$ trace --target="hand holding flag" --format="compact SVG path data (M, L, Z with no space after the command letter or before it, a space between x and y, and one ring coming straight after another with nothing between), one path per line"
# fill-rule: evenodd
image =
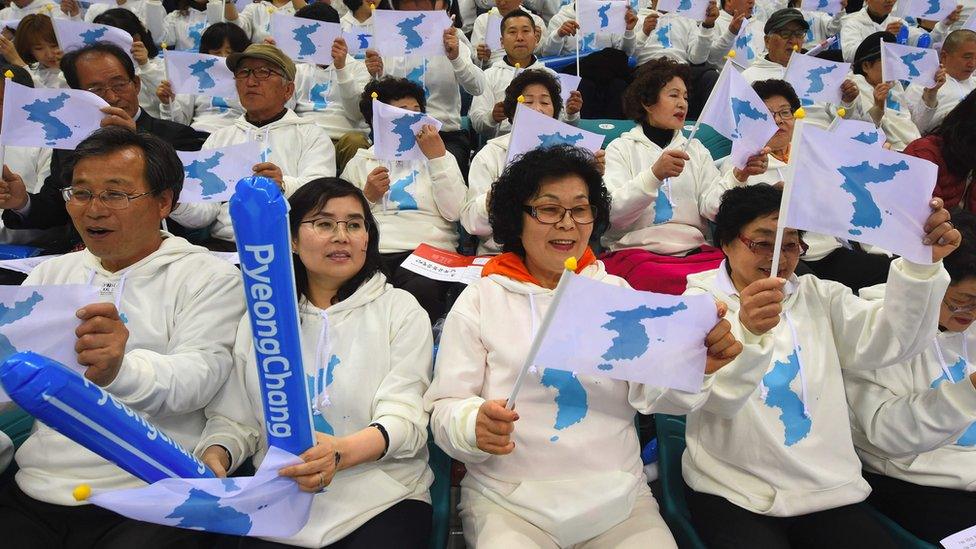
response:
M452 24L446 12L438 10L432 11L409 11L377 10L373 13L374 27L374 35L384 38L376 41L375 46L381 55L395 57L411 55L428 56L446 55L443 34Z
M252 166L255 160L261 156L262 146L257 142L249 142L241 144L198 151L176 151L184 166L185 180L180 196L180 203L215 202L227 202L233 194L236 183L240 179L253 175Z
M418 136L424 126L433 126L435 130L440 131L441 123L428 115L392 106L381 102L374 98L372 102L373 115L372 122L374 133L374 154L377 159L388 161L400 161L415 160L426 161L427 157L418 142Z
M54 17L52 22L59 47L64 53L99 42L108 42L116 45L132 57L131 52L133 44L132 36L127 32L112 26L65 19Z
M890 43L881 40L882 80L887 82L899 80L918 84L925 88L933 88L936 84L936 74L940 67L939 54L935 50Z
M807 55L795 54L790 56L784 79L791 84L801 100L838 104L842 103L842 93L841 88L850 70L851 64L828 61Z

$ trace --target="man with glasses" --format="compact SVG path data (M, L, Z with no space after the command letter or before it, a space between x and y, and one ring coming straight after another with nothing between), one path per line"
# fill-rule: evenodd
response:
M335 148L327 132L310 119L300 117L286 106L294 95L296 67L293 61L275 46L264 44L252 44L243 52L231 54L226 60L227 66L234 74L239 99L245 113L230 126L214 131L202 147L208 149L257 141L264 147L261 154L252 167L253 174L273 179L285 195L289 196L304 184L314 179L336 176ZM227 203L183 203L172 212L172 218L185 226L195 228L211 227L211 238L206 245L212 249L231 252L237 248Z
M101 299L76 311L79 323L73 335L79 364L86 367L84 377L142 415L185 448L194 449L207 422L203 410L230 374L236 329L244 310L240 275L232 265L212 256L206 249L158 229L178 199L184 179L183 167L172 146L156 136L115 127L99 129L80 144L65 165L66 188L62 192L68 213L87 249L47 260L29 275L26 285L90 284L101 288ZM21 548L100 548L213 547L211 535L135 521L95 506L74 501L71 490L84 481L96 492L144 486L142 481L40 422L35 431L17 452L17 479L0 490L0 524L5 546Z
M61 69L70 88L87 90L103 98L111 106L101 109L106 114L101 126L113 126L150 133L169 143L178 150L198 150L207 134L194 130L188 126L154 118L140 108L138 98L141 83L129 54L114 44L100 42L67 53L61 60ZM47 229L69 225L70 219L60 190L65 186L62 169L72 151L56 150L52 154L50 174L38 193L28 193L23 178L14 173L5 173L0 186L0 208L4 209L2 216L4 226L10 229ZM51 242L52 250L58 252L65 251L78 241L76 234L66 246Z
M741 73L749 83L762 80L777 79L784 79L787 66L792 55L797 54L802 55L801 51L809 25L800 11L791 7L775 11L766 22L764 26L766 54ZM843 117L861 120L870 120L863 110L858 99L858 88L852 80L846 79L841 86L842 105L807 102L804 106L807 122L812 122L827 127L838 114L838 109L842 108L846 111Z

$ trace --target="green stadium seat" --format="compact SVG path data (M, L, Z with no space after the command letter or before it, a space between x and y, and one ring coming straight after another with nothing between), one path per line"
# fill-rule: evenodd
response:
M636 123L630 120L600 119L580 119L575 125L579 128L606 136L603 147L605 149L609 143L631 129L636 126Z
M881 522L901 549L934 549L940 547L922 540L916 537L901 526L869 504L865 503L864 506Z
M446 549L449 535L452 510L451 505L451 458L434 443L432 436L428 430L428 439L429 465L434 475L434 480L430 489L433 511L433 521L431 535L430 549Z
M18 407L0 413L0 431L3 431L12 441L14 446L18 448L29 436L35 419L29 414Z
M662 414L655 414L655 420L657 433L659 456L658 467L661 489L658 499L661 503L661 513L681 549L706 549L690 521L690 515L685 497L685 487L681 467L681 460L685 447L685 417Z
M694 138L701 142L709 151L714 161L730 154L732 145L731 141L717 132L706 124L701 124ZM694 127L695 121L686 121L683 131L683 136L688 137Z

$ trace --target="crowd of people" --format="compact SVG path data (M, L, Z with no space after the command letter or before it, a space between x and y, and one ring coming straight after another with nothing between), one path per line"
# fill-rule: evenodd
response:
M116 0L116 5L65 0L13 0L0 11L0 98L8 80L29 87L84 89L106 100L101 127L73 149L3 147L0 243L32 246L51 256L26 276L0 271L2 284L98 286L103 300L78 309L73 344L86 379L141 414L223 477L259 465L269 449L252 331L239 270L213 253L237 250L228 203L181 202L185 168L176 153L258 142L262 151L249 170L274 182L287 199L303 358L316 444L280 473L315 495L307 524L290 539L241 538L139 522L71 497L80 482L100 492L141 486L145 483L40 421L17 451L0 435L0 468L16 461L16 478L0 489L0 528L11 547L428 547L432 533L428 436L464 469L458 511L468 547L633 548L677 546L645 476L635 415L687 415L686 448L681 465L691 522L707 547L899 547L880 514L931 544L976 524L976 372L967 359L976 306L976 69L975 4L967 0L940 22L894 16L894 0L841 1L837 14L803 10L795 0L726 0L709 3L702 22L657 9L657 0L630 2L621 33L584 37L575 0L263 0L255 2ZM707 350L703 387L696 393L547 368L528 368L516 408L506 406L570 257L579 275L610 285L673 295L709 295L716 303L715 320L702 344ZM799 120L825 128L844 118L872 124L889 150L929 160L939 168L920 242L931 248L931 262L917 263L867 244L785 227L777 273L771 268L793 134ZM372 34L374 10L446 10L453 24L442 34L443 55L387 57L372 46L356 54L343 37L331 43L331 65L297 63L277 46L270 30L273 13L338 24L347 32ZM777 132L739 168L683 131L699 116L727 58L736 65L776 122ZM630 119L634 126L596 152L561 144L508 157L518 105L570 125L594 118ZM219 55L235 78L236 97L175 94L163 60L169 49ZM432 116L443 125L418 128L419 161L383 161L374 147L373 102ZM784 78L790 58L816 48L819 58L852 63L836 103L807 101ZM402 265L420 245L488 257L479 280L468 285L431 279ZM882 42L936 47L940 63L931 87L883 80ZM108 24L132 35L131 51L105 41L61 51L52 19ZM581 51L579 88L564 94L564 79L544 58ZM561 398L576 414L559 428ZM491 24L500 24L500 48L488 45Z

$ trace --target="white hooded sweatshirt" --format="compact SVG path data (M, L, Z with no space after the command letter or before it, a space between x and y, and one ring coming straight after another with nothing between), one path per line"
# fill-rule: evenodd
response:
M271 2L265 0L248 4L244 9L240 11L236 20L230 21L241 27L250 38L253 44L264 43L265 39L271 37L271 17L275 12L294 17L296 10L292 2L288 2L280 6L276 6Z
M686 17L672 13L663 13L648 9L638 14L639 20L636 29L636 47L637 65L639 66L653 59L668 58L680 63L697 65L706 62L712 41L715 35L715 26L710 29L700 27L697 22ZM653 13L660 13L656 28L647 36L643 31L643 24L646 17Z
M889 24L897 22L908 27L908 41L910 45L916 45L919 38L926 33L922 28L906 23L904 19L895 16L891 13L880 23L875 23L868 14L866 4L861 10L847 15L842 20L840 33L843 57L845 62L852 62L857 49L866 37L876 32L885 31ZM937 44L943 41L947 33L947 28L943 21L938 21L930 32L932 44Z
M723 263L717 270L689 275L687 295L708 293L727 304L733 332L745 349L735 360L713 376L709 397L701 408L688 416L683 472L687 484L696 491L720 496L752 513L781 517L797 516L863 501L871 490L861 475L861 465L852 443L841 369L878 369L910 359L929 346L936 331L939 307L950 277L941 265L916 265L897 258L890 267L888 282L892 290L884 302L861 300L839 283L821 280L813 276L791 277L786 286L783 317L775 328L757 337L737 319L741 302ZM732 377L746 368L750 374Z
M478 237L479 243L477 253L481 255L486 254L497 254L501 252L501 246L492 239L492 230L489 220L487 208L487 197L492 185L505 169L511 137L511 133L489 140L475 156L470 164L468 186L465 201L461 209L460 220L462 227L470 234Z
M86 249L47 260L31 272L24 285L96 284L102 288L103 301L115 303L129 331L124 358L116 378L103 389L146 418L188 450L194 449L206 423L204 409L223 384L232 370L232 348L239 319L245 313L240 273L232 265L211 255L205 248L189 244L186 240L165 233L161 248L135 264L114 273L103 269L99 259ZM145 486L143 482L115 465L37 421L32 434L15 455L20 469L15 477L20 488L32 498L57 505L80 505L70 494L79 483L88 483L96 492Z
M634 422L634 411L685 414L701 403L703 393L688 393L550 369L530 369L519 393L517 408L520 418L513 427L514 450L510 455L492 456L477 447L475 426L479 408L485 400L508 399L534 337L553 298L555 291L495 273L466 287L448 314L439 347L434 379L424 399L431 414L431 429L437 445L468 468L462 485L551 534L561 546L569 546L600 534L630 515L635 499L648 492L639 454L640 450ZM616 286L627 286L624 280L607 274L601 261L582 269L581 275Z
M963 332L939 332L922 353L903 363L872 371L844 370L844 379L850 411L854 443L867 470L916 484L972 491L976 486L976 389L968 377L972 372L970 349L976 352L976 330L971 328ZM861 298L881 300L885 296L885 284L860 290Z
M53 0L34 0L22 8L18 6L11 1L8 6L0 10L0 20L6 21L13 20L19 20L28 15L37 14L44 14L50 17L65 18L69 17L60 10L59 3Z
M611 226L603 238L604 245L615 251L628 248L643 248L658 254L679 255L700 247L705 243L706 220L714 220L724 191L740 185L730 173L723 177L716 167L708 150L697 140L692 140L686 151L690 158L681 174L673 178L666 184L653 175L651 168L664 151L645 136L642 125L638 125L610 143L606 150L606 171L604 179L612 198ZM667 149L680 150L688 140L676 131Z
M737 35L731 32L730 28L733 18L731 14L724 10L720 10L719 16L716 20L713 30L713 37L708 57L708 62L718 67L722 67L729 52L734 47ZM763 58L766 52L763 27L765 22L754 16L743 21L741 25L750 25L743 35L744 43L748 46L747 53L734 59L735 63L742 67L748 67L753 63Z
M210 149L256 141L265 145L261 157L254 159L254 163L271 162L278 166L283 174L284 194L288 197L307 182L317 178L335 176L335 150L331 140L322 128L288 110L282 118L261 127L257 127L248 122L243 114L233 125L217 130L208 137L202 148ZM235 241L228 203L182 203L171 214L172 218L186 227L195 228L207 227L213 224L211 231L213 237L228 241Z
M943 121L946 115L971 93L976 90L976 73L965 80L959 80L947 75L945 84L940 88L937 94L938 105L934 114L926 125L919 124L919 130L923 133L929 132ZM910 104L920 103L924 88L917 84L911 84L906 91L906 101Z
M347 133L353 131L358 131L365 134L369 133L369 128L363 120L359 108L359 98L370 77L363 62L347 56L346 64L341 70L332 65L324 68L313 64L298 62L295 83L295 99L297 103L294 110L300 117L311 120L324 129L331 139L337 140Z
M542 47L543 56L571 55L577 52L577 39L584 34L580 28L575 35L560 36L558 32L561 26L568 21L577 21L575 1L571 1L567 4L562 6L559 10L549 21L547 31ZM635 54L636 38L635 30L628 30L623 34L598 34L590 45L584 41L581 45L581 55L606 48L612 48L621 50L629 56Z
M175 50L197 52L200 48L201 36L209 25L206 10L199 10L189 7L185 14L178 9L167 14L163 21L164 33L156 39L161 43L174 46Z
M444 156L426 161L388 162L375 159L373 146L368 149L359 149L354 157L347 163L341 176L361 189L365 188L367 176L377 167L385 167L390 170L390 189L379 202L371 205L371 210L378 223L381 237L379 245L381 253L395 253L412 251L421 243L452 251L458 246L458 232L456 226L467 189L456 160L448 151Z
M427 414L422 397L430 382L432 359L432 337L427 315L410 294L389 285L382 274L375 274L346 299L323 310L303 300L300 306L302 353L308 391L319 396L310 403L316 431L339 437L353 434L373 423L380 423L389 435L389 449L381 459L337 472L326 492L315 494L308 522L296 535L279 541L303 547L321 547L335 543L378 514L401 501L409 499L431 502L428 489L434 477L427 466ZM228 381L205 411L209 421L195 453L202 454L210 445L219 444L230 450L233 469L254 453L258 465L267 451L267 437L250 320L246 315L241 321L234 350L234 369Z
M920 95L916 101L908 101L901 83L896 81L889 92L880 126L893 150L902 151L909 143L921 137L919 127L928 127L937 109L926 106ZM858 85L861 110L867 113L874 107L874 86L867 82L863 75L854 75L850 78Z

